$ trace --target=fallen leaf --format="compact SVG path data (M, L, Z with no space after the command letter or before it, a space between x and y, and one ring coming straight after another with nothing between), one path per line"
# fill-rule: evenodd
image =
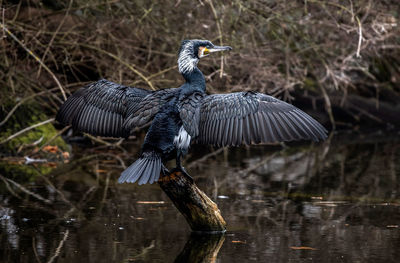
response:
M164 201L137 201L138 204L163 204L166 202Z
M108 171L106 170L98 169L94 170L98 173L105 173Z
M316 250L318 249L310 247L304 246L297 247L293 246L289 248L292 248L290 249L297 250Z
M43 149L43 151L52 152L50 153L55 153L59 151L58 146L52 146L48 145L49 146L45 146Z
M116 160L101 160L102 163L114 164L117 163Z
M34 154L38 152L39 151L39 147L35 147L32 151L32 154Z
M263 203L267 201L265 200L251 200L251 202L256 203Z
M139 217L137 217L131 216L129 217L135 220L145 220L145 218Z
M321 196L312 196L311 199L314 200L323 200L323 197Z
M46 163L41 164L39 165L47 167L56 168L57 167L57 163L55 162L48 162Z
M232 240L232 243L237 243L246 244L246 241L236 240Z
M331 207L335 207L339 205L345 204L349 203L346 201L317 201L312 203L315 205L317 205Z
M64 159L69 159L70 157L70 156L69 152L62 152L62 155Z

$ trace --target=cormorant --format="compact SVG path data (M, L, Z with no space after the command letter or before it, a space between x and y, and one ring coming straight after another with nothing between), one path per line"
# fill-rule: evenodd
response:
M309 115L292 105L268 95L251 91L207 95L205 78L197 66L200 59L214 52L232 50L230 46L217 46L206 40L183 40L179 52L178 67L186 82L181 87L153 91L120 85L106 80L101 80L78 90L63 104L58 113L56 119L63 124L71 124L74 129L95 135L127 138L136 127L142 127L150 123L150 127L146 135L139 159L129 166L121 175L118 182L124 182L144 184L158 181L160 172L168 172L163 163L176 157L176 164L178 169L187 174L181 164L181 157L186 154L192 141L219 146L234 146L306 139L317 141L326 139L327 135L326 129Z

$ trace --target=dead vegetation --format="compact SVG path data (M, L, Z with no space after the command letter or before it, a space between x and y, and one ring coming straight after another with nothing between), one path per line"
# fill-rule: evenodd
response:
M6 127L9 119L21 104L31 101L39 103L50 120L66 96L86 83L102 78L125 84L154 89L177 87L182 81L176 69L176 53L181 40L187 38L203 38L233 46L234 51L222 57L213 57L201 62L201 67L207 77L209 92L221 92L243 90L255 90L271 94L287 100L295 99L305 107L311 105L322 122L347 126L351 123L367 121L381 125L391 121L395 126L398 120L389 120L400 111L395 107L400 98L400 44L398 3L394 0L380 1L364 0L358 1L326 0L284 1L226 1L222 2L210 0L165 2L116 0L102 1L97 0L53 1L28 0L24 1L1 1L0 80L0 125Z

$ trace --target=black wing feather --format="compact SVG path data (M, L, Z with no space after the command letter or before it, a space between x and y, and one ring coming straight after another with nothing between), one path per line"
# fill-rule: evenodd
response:
M310 139L314 141L324 140L327 136L327 132L325 128L310 116L292 105L267 95L253 92L237 92L239 93L221 94L216 94L207 96L203 96L197 107L199 110L199 121L191 124L195 128L184 128L187 130L198 130L198 134L194 133L188 133L193 136L197 136L197 141L201 143L206 143L221 146L237 146L241 144L262 143L267 143L305 139ZM181 116L184 124L186 120ZM186 111L184 118L188 115Z
M138 103L129 105L127 112L127 117L124 121L122 125L125 130L129 130L135 127L139 127L140 128L145 126L150 123L156 114L158 113L162 106L174 96L175 96L178 91L175 87L170 89L165 89L156 91L150 94L145 97Z
M178 104L178 108L180 113L180 117L183 123L184 129L193 137L198 136L199 132L198 127L198 123L200 119L200 104L203 99L206 95L199 92L194 92L196 93L191 93L187 95L180 96Z
M67 100L61 107L56 117L59 122L65 125L71 124L75 129L95 135L115 137L125 137L129 136L132 127L124 127L120 124L129 116L129 109L138 104L144 98L153 92L142 89L129 87L121 85L105 80L98 81L78 90L71 96Z

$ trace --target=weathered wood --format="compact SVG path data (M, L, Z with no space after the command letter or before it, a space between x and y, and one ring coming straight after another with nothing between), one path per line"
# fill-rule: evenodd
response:
M198 263L212 263L216 262L217 257L218 253L224 242L225 238L224 234L210 234L206 235L202 234L192 233L189 239L186 243L185 246L181 252L177 257L174 262L177 263L197 262Z
M161 177L159 181L160 186L172 201L179 211L183 214L193 231L208 232L226 232L226 222L222 217L220 211L215 203L203 192L186 176L180 170L174 170L168 175Z

